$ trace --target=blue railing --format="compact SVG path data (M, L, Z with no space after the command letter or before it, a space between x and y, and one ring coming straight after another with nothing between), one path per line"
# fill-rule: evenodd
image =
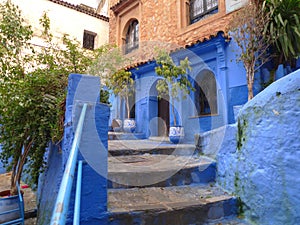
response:
M66 222L68 209L69 205L72 186L73 181L77 162L77 158L84 121L87 108L86 102L83 106L78 123L75 134L71 149L67 163L64 172L55 205L51 220L51 225L64 225ZM80 183L79 187L77 187L76 194L75 204L74 219L73 224L79 224L80 214L80 198L81 186L82 162L79 162L78 176L81 176L77 180L77 184Z
M79 161L78 165L77 174L76 192L75 200L74 213L73 221L73 225L79 225L80 223L80 213L81 195L81 190L82 172L82 161Z

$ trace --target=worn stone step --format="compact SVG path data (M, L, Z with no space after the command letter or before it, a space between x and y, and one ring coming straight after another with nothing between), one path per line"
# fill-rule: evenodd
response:
M145 138L145 134L141 133L131 133L121 132L117 132L109 131L108 134L108 139L111 140L132 140L143 139Z
M133 140L129 141L123 140L112 140L108 142L109 155L113 156L132 155L139 155L148 153L151 154L184 155L193 155L196 148L194 144L173 144L169 142L166 138L161 138L156 138L144 140Z
M214 160L206 157L181 156L173 155L155 155L145 154L143 155L124 156L112 157L108 157L108 184L109 188L147 187L163 187L184 185L214 182L216 174L216 164Z
M215 186L205 185L188 185L190 186L170 187L163 188L159 187L122 189L108 189L108 208L110 220L110 225L130 225L134 224L153 225L174 225L209 224L213 224L214 221L219 221L231 216L236 215L237 212L236 199L219 188Z

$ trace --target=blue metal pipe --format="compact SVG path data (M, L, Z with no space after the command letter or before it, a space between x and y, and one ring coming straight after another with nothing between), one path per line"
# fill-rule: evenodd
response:
M73 225L79 225L80 223L80 211L81 197L81 193L82 175L82 161L80 160L78 164L77 175L76 191L75 202L74 210Z
M56 202L52 216L50 225L65 225L66 221L69 203L70 199L72 184L75 172L76 165L79 146L82 132L83 125L87 107L87 106L86 102L83 106L78 123L71 149L67 163L65 168L60 187L57 197Z

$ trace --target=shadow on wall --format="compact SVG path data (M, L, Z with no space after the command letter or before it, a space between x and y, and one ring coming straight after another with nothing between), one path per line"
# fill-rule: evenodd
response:
M217 154L218 168L218 181L221 186L237 195L241 199L240 212L244 214L248 220L260 225L269 224L275 225L290 224L300 224L300 219L299 215L300 209L300 177L299 173L300 169L300 95L300 69L290 74L273 83L260 93L243 107L239 115L237 124L227 127L227 134L224 139L223 146Z

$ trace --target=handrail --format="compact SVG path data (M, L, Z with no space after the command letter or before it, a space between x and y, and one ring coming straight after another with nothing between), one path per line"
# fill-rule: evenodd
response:
M78 163L77 176L76 190L75 203L74 210L73 225L79 225L80 223L80 213L81 195L81 191L82 173L82 161L81 159Z
M87 107L87 103L86 102L83 106L78 123L74 137L74 138L69 156L64 172L59 190L56 201L51 220L51 225L64 225L66 222L67 215L70 198L73 180L74 177L77 160L78 151L82 132L83 125Z

